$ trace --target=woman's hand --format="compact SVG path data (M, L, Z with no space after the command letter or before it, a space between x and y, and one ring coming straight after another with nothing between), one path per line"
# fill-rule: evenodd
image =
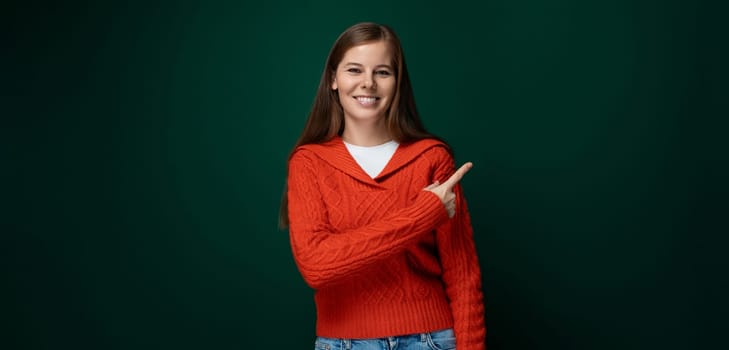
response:
M441 184L439 181L437 181L423 189L424 190L432 192L437 195L445 206L448 213L449 218L452 218L455 214L455 193L452 191L455 186L470 169L474 165L470 162L467 162L460 168L445 182Z

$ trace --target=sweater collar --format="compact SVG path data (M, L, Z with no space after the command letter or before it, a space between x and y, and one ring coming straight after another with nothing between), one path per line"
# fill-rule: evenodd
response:
M334 167L363 182L374 184L378 184L384 178L395 172L417 158L421 153L430 148L440 146L446 147L442 142L434 139L424 139L408 143L401 143L383 170L373 180L359 165L349 152L340 136L336 136L331 139L322 143L302 145L299 149L307 149L311 151L318 157L325 161Z

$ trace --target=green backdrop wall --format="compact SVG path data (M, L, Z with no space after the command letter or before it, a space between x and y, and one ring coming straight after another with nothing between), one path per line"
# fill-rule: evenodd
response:
M727 186L726 127L727 107L726 28L720 7L699 1L524 1L366 3L333 1L302 2L161 2L11 3L2 9L2 198L3 341L5 349L107 349L312 348L315 322L313 294L300 277L291 258L287 232L277 229L278 206L285 178L286 157L305 121L329 47L343 29L361 20L391 24L403 41L419 108L427 127L453 144L458 162L473 161L476 166L463 181L473 218L486 298L488 342L491 349L592 349L701 348L726 338L727 284L726 240Z

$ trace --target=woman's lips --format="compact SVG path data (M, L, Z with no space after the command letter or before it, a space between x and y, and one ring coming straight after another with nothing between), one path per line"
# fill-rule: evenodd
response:
M354 98L363 106L370 106L375 104L379 99L379 97L373 96L355 96Z

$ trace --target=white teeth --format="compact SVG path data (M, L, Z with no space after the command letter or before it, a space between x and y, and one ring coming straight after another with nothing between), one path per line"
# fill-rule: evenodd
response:
M376 97L356 97L357 101L364 105L369 105L374 104L377 99Z

